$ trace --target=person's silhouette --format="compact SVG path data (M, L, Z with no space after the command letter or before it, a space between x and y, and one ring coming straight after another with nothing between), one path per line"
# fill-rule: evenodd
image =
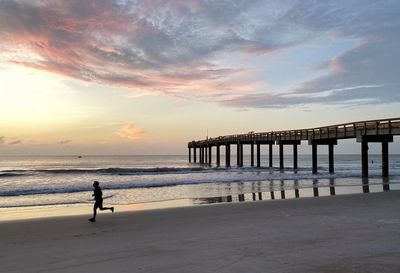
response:
M88 220L91 222L95 222L97 212L97 208L99 208L101 210L111 210L111 212L114 212L114 207L103 207L103 204L102 191L99 185L99 183L98 181L94 181L93 185L94 189L94 193L91 195L94 196L95 202L93 210L93 217Z

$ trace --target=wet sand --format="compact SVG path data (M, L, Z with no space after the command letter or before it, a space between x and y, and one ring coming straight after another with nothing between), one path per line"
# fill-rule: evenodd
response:
M122 213L100 213L96 223L87 222L88 215L46 218L4 222L0 223L0 272L186 272L329 272L400 272L400 190L391 192L297 199L209 205Z

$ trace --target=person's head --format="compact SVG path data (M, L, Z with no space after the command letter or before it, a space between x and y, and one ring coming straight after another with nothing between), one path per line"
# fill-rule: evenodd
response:
M94 181L93 186L94 187L98 187L99 186L99 182L98 181Z

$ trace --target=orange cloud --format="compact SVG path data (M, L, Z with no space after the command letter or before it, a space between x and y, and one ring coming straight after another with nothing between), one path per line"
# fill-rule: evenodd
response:
M121 127L116 133L119 137L131 140L136 140L142 138L143 134L145 134L145 132L144 130L140 128L136 128L132 123L130 123Z

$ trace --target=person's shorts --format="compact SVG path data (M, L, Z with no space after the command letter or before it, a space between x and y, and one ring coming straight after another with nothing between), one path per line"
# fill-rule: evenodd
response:
M100 200L96 200L94 206L94 208L97 208L95 209L100 208L100 210L103 206L103 199L98 199Z

